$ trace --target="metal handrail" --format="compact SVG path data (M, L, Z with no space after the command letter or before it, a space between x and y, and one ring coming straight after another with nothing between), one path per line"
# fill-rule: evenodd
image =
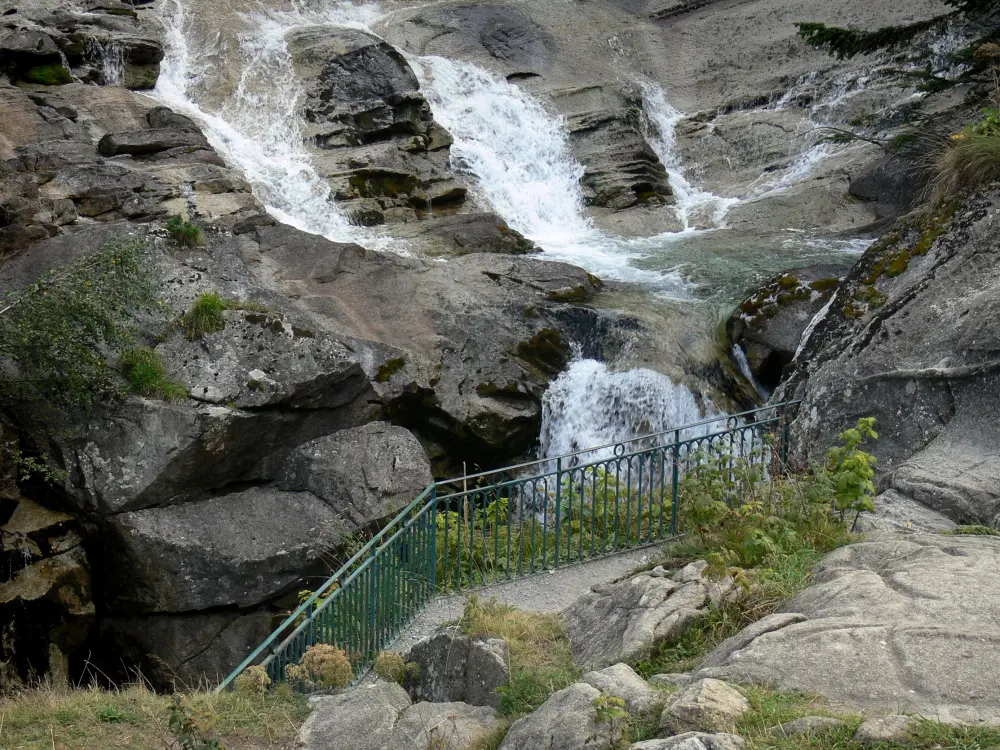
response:
M511 479L501 482L495 486L511 485L560 475L588 468L579 466L566 467L567 460L613 447L616 456L596 462L592 466L609 461L628 461L655 450L673 449L676 458L683 442L712 440L737 430L744 419L769 411L787 414L787 409L802 402L794 401L728 415L722 415L658 432L489 471L476 473L453 479L433 482L364 545L314 592L283 620L281 624L228 675L218 687L217 692L226 689L240 673L256 662L267 652L272 652L262 661L265 665L311 626L316 616L333 605L351 583L370 567L380 551L387 549L424 514L436 509L441 502L483 491L483 488L450 492L442 495L437 494L438 489L502 474L512 475ZM685 431L725 420L729 428L682 441L679 436ZM653 441L665 435L672 435L674 440L671 446L653 445L627 454L625 446L632 443ZM526 477L526 470L541 465L554 465L556 470L543 472L538 476ZM777 421L776 416L753 421L749 424L765 424ZM275 647L276 642L290 627L292 631ZM556 524L556 541L558 553L558 518ZM341 587L329 592L339 582Z

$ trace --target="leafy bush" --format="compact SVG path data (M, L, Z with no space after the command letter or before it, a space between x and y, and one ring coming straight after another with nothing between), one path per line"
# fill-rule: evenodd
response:
M170 218L166 224L166 229L171 239L180 246L189 248L203 246L204 244L204 237L202 229L197 225L177 215Z
M19 294L9 297L0 306L0 358L8 359L15 367L0 370L0 398L10 409L38 422L63 420L78 412L88 412L98 400L117 392L115 371L108 363L108 353L130 347L134 340L134 321L137 310L155 307L154 285L145 261L146 244L140 240L115 239L93 255L60 271L51 271Z
M130 390L139 395L171 401L178 401L187 398L188 394L183 385L169 378L162 357L154 350L147 348L131 348L122 352L118 360L118 366L122 373L130 382Z
M323 689L346 687L354 678L352 666L346 652L331 645L317 644L308 648L298 664L287 668L286 673L289 679L303 682L307 687Z
M180 324L188 340L195 340L207 334L223 330L226 324L224 313L228 306L225 300L216 293L206 292L197 297L190 308L180 319Z
M248 668L235 679L235 689L241 692L251 694L261 694L265 693L272 682L265 667L259 665L255 665Z
M171 706L168 727L176 737L181 750L223 750L218 740L206 736L206 731L204 727L202 717L198 716L193 708L186 703L181 695L175 695Z

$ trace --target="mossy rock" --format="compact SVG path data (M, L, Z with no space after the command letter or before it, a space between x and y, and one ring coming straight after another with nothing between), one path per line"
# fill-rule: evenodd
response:
M838 288L840 284L840 279L835 277L830 277L828 278L818 279L809 283L809 288L822 294L832 291Z
M380 170L360 170L349 177L349 185L359 197L368 198L386 197L395 199L401 197L410 197L422 191L422 185L418 178L410 174Z
M404 358L393 358L388 360L379 367L374 378L375 382L382 383L388 382L395 373L401 371L405 366L406 362Z
M160 72L160 68L159 64L153 64L151 65L130 65L125 68L123 79L123 85L130 90L151 90L156 86Z
M69 71L60 63L35 66L31 68L21 75L21 79L29 83L33 83L43 85L59 85L72 83L73 79Z
M530 339L519 343L517 349L517 356L544 374L553 377L563 370L569 362L571 352L570 347L558 330L552 329L542 329Z

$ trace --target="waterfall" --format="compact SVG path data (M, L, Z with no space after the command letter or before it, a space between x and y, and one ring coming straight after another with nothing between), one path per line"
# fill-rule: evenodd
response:
M733 359L736 363L741 373L744 377L752 386L759 396L766 401L771 395L769 391L760 384L754 375L750 367L749 362L743 349L740 345L734 344L731 348L730 352Z
M688 231L706 224L717 227L723 225L726 215L731 207L738 203L740 199L718 196L695 186L687 178L681 160L676 137L676 126L686 116L669 103L662 88L654 83L642 82L643 105L646 116L653 128L650 139L650 144L668 173L668 180L676 199L675 210L684 230Z
M671 429L721 415L709 403L709 413L703 412L689 388L674 383L666 375L643 368L614 373L604 364L590 359L579 359L551 383L542 400L542 426L540 436L540 456L547 458ZM583 461L594 461L613 455L612 449L587 453ZM717 423L684 431L683 438L708 433Z
M173 13L166 19L167 49L154 97L162 103L199 121L209 141L228 163L241 171L269 212L284 223L331 240L381 246L382 242L361 228L351 226L331 195L331 187L314 169L304 144L299 105L302 93L284 37L293 27L317 23L362 24L376 18L373 6L344 4L318 17L299 12L258 14L251 18L244 31L235 36L243 66L236 90L214 111L200 101L197 92L204 76L211 76L218 38L197 45L192 22L187 18L186 0L173 0Z
M88 58L98 63L101 70L101 80L103 86L123 86L125 66L125 46L118 40L111 40L103 42L88 38L85 44L85 50Z

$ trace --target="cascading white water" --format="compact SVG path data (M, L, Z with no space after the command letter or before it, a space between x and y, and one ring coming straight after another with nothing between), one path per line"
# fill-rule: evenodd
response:
M733 345L731 348L731 355L733 359L737 364L741 373L744 377L761 397L766 400L771 396L770 392L759 383L752 371L745 353L743 349L740 345Z
M540 436L540 457L545 458L562 455L635 437L661 432L721 415L712 406L707 414L701 410L692 392L686 386L675 384L666 375L643 368L620 372L611 371L605 364L589 359L579 359L551 383L542 400L542 426ZM613 455L611 448L586 454L582 461L593 461ZM685 432L682 439L708 433L716 422Z
M212 75L217 38L197 44L185 4L191 0L173 0L173 12L167 19L167 50L154 96L162 103L200 122L210 143L228 163L240 169L270 213L283 222L336 241L351 241L371 245L383 245L362 229L351 226L332 198L330 185L316 173L304 145L299 105L302 89L296 78L285 37L292 28L320 23L365 25L378 17L375 5L339 4L319 16L296 9L286 13L256 14L236 38L243 66L236 90L219 107L212 109L198 101L199 84L204 76Z
M125 47L119 40L109 40L102 43L89 37L85 44L87 57L100 65L102 83L106 86L123 86L125 64Z
M733 205L739 203L739 199L719 196L693 185L686 176L677 144L676 128L685 115L670 104L661 86L648 82L641 82L645 115L655 131L651 133L650 144L668 173L669 183L676 199L675 210L685 231L708 226L720 227L724 225L725 216Z
M567 131L561 118L549 114L539 102L518 87L470 63L432 56L409 59L437 119L455 138L451 150L453 167L474 176L486 200L509 224L542 247L547 258L577 264L603 277L653 285L659 292L673 296L683 294L686 285L679 273L642 270L631 263L642 255L632 243L597 230L585 214L580 180L584 167L570 153Z

